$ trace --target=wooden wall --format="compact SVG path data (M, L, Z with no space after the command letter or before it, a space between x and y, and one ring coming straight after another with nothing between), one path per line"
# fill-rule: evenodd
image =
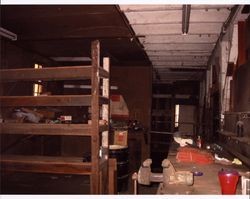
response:
M34 67L35 62L46 66L54 64L51 60L44 57L33 52L25 50L25 49L18 47L14 41L12 41L1 39L1 52L0 67L1 69L14 68L25 68ZM30 139L26 139L26 136L16 135L5 135L1 137L1 150L6 149L6 152L17 153L40 153L43 149L39 147L44 140L38 137L34 137ZM31 95L32 93L33 87L32 83L27 82L9 83L3 84L0 81L0 95ZM0 112L2 116L4 111L0 106ZM16 147L10 147L14 145Z
M118 86L118 90L112 90L111 93L114 94L119 94L123 95L125 101L126 101L129 111L129 118L132 120L137 120L142 123L145 127L149 127L150 125L151 100L152 94L152 70L150 66L143 67L131 66L126 67L124 66L120 67L111 65L111 86Z

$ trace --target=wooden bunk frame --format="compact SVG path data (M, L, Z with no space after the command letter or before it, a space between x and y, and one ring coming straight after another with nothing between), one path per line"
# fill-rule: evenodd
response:
M109 58L103 58L103 67L100 67L100 44L97 40L91 43L92 66L77 66L55 67L36 69L29 68L17 69L6 69L0 70L0 74L3 82L28 81L42 80L45 81L68 80L78 80L91 79L91 95L65 95L43 96L0 96L0 105L3 107L27 106L31 107L36 106L91 106L91 124L69 124L17 123L13 124L9 123L0 123L0 134L7 134L53 135L88 136L91 138L91 162L83 162L82 158L76 157L27 156L15 155L1 155L1 171L5 170L26 172L51 173L90 175L90 194L108 194L108 146L109 118ZM100 119L107 121L106 125L100 123ZM100 86L100 78L104 78ZM102 116L100 116L100 110L102 107ZM100 158L100 149L103 155ZM99 92L102 85L102 92Z

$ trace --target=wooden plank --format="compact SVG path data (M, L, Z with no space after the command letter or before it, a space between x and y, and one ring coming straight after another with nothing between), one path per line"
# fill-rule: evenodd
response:
M82 158L80 157L63 157L41 156L33 156L13 155L2 155L1 158L1 170L12 171L28 172L43 173L49 173L68 174L72 174L89 175L91 172L91 163L82 162Z
M103 79L102 92L102 96L103 96L109 99L110 90L109 79L109 75L107 78ZM102 114L102 119L107 121L108 123L109 121L109 103L102 106L103 111ZM110 70L110 62L109 58L105 57L103 60L104 69L108 71Z
M91 194L99 194L100 192L100 184L99 171L100 173L99 166L99 149L100 143L99 128L100 104L99 104L101 100L99 95L100 91L100 81L98 75L98 69L100 65L100 44L98 40L96 40L91 43L92 66L92 88L91 92L92 96L91 105L91 113L92 117L91 121L92 127L92 133L93 133L91 141L91 152L92 168L92 172L90 177L91 189Z
M1 106L12 107L20 106L24 107L37 106L89 106L91 103L91 95L55 95L53 96L0 96L0 102Z
M103 157L100 161L99 172L100 170L100 193L103 194L108 194L108 159L106 159Z
M90 80L92 67L90 66L66 66L64 67L49 67L38 69L32 68L12 69L6 69L0 70L0 76L2 77L2 81L6 82L17 81L28 81L47 80L45 81L52 80L79 80L89 78Z
M73 136L71 135L78 136L90 136L92 135L91 130L91 125L87 124L44 124L38 123L40 124L22 123L1 123L0 126L1 131L0 132L2 134L17 134L38 135L56 135ZM101 125L100 127L100 131L104 131L108 129L108 125Z
M109 75L107 78L103 79L102 88L102 95L107 98L109 99L110 90L109 77ZM108 157L109 150L108 152L109 140L109 128L108 130L102 133L102 147L108 149L104 152L106 153L103 155ZM109 123L110 109L109 102L108 100L108 104L103 104L102 107L102 120L107 121L108 125ZM109 58L105 57L103 59L103 68L107 71L109 72L110 70L110 62ZM105 176L107 181L107 175L104 175L104 178Z
M117 163L116 159L109 159L109 163L108 161L109 167L109 178L108 182L109 194L117 194Z

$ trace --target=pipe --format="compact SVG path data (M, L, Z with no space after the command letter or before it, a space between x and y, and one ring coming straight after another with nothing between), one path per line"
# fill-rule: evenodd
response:
M190 15L191 9L191 5L183 5L182 10L182 32L185 36L188 32L189 28Z

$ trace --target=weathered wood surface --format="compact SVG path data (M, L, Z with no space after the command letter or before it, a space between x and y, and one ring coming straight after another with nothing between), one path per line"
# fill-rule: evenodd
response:
M41 123L37 124L29 123L1 123L0 126L0 133L3 134L16 134L37 135L61 135L68 136L66 135L75 136L91 136L92 134L91 129L91 125L87 124L45 124ZM108 125L101 125L100 127L100 131L103 131L108 129Z
M0 96L0 105L3 107L23 107L42 106L90 106L91 104L91 95L55 95L53 96ZM104 97L99 97L99 101L100 105L103 104L108 104L109 102L108 98Z
M91 95L55 95L53 96L1 96L0 98L0 102L1 106L12 107L17 107L15 106L21 107L40 106L89 106L91 103Z
M27 81L48 80L79 80L89 78L91 77L91 66L68 66L64 67L49 67L37 69L33 68L12 69L6 69L0 70L0 73L2 77L2 81L6 82L17 81Z
M83 161L81 157L63 157L41 156L34 156L14 155L2 155L1 158L1 170L13 171L28 172L43 173L74 174L89 175L91 172L91 163L81 162Z
M65 66L63 67L46 67L37 69L33 68L10 69L4 69L0 70L0 75L2 79L3 82L7 82L26 81L35 81L40 80L44 81L65 80L76 80L89 79L91 78L92 70L92 66ZM109 77L109 73L104 68L100 67L99 68L99 76L103 78L107 78Z

